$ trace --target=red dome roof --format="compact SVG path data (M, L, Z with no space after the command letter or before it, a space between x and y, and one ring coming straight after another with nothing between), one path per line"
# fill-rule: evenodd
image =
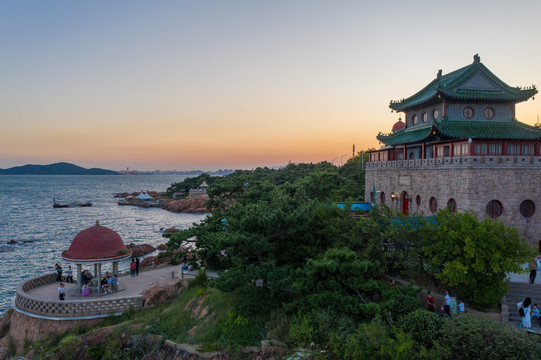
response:
M396 130L400 130L405 128L405 123L400 120L394 124L392 129L393 131Z
M117 260L126 258L131 256L132 251L125 246L120 236L114 231L99 224L82 231L76 235L68 249L62 255L62 259L70 261L94 262L97 260Z

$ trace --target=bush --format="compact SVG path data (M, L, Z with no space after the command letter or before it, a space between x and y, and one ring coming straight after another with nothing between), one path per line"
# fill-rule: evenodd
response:
M205 269L200 269L198 274L194 279L189 282L188 287L189 288L195 288L199 287L202 288L207 287L208 283L208 277Z
M443 327L445 320L437 314L421 309L419 309L402 317L399 323L399 328L403 331L411 335L414 340L427 348L431 348L434 344L434 341L439 340L443 333Z
M455 360L484 359L498 360L499 359L539 359L539 354L541 351L541 347L540 343L528 338L525 332L521 331L506 324L502 324L495 321L470 314L461 314L448 320L447 320L441 342L442 345L449 348Z
M386 317L389 312L391 314L392 320L397 321L403 316L419 309L423 306L417 298L417 293L421 290L411 285L391 288L383 292L384 301L381 302L383 312L382 316Z

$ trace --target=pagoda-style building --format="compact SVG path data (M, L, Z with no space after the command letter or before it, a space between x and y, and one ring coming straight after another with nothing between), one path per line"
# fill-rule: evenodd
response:
M449 206L455 211L471 210L481 219L488 217L502 220L506 225L515 227L530 244L537 246L541 238L541 215L536 210L536 205L541 203L541 190L537 185L537 179L541 177L541 129L519 122L515 117L515 104L534 97L537 92L535 86L527 88L511 87L502 81L480 62L480 56L474 55L474 63L444 75L440 69L437 77L421 90L409 98L390 102L390 109L404 113L404 122L400 119L388 134L379 133L376 138L384 145L381 149L369 152L369 162L366 168L366 198L377 204L383 203L401 209L405 214L414 213L434 214L441 208Z

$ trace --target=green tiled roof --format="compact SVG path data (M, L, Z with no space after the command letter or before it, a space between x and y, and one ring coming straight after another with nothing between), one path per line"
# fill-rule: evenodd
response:
M525 89L511 87L502 81L480 62L480 58L476 55L472 64L454 71L448 74L441 75L441 69L437 77L424 88L409 98L399 101L390 103L390 108L397 111L403 111L408 109L426 105L443 100L460 101L484 101L507 102L520 102L528 99L537 93L535 86ZM466 89L460 89L459 87L474 76L479 71L498 86L498 90Z
M416 127L403 129L387 135L381 133L377 135L377 139L381 142L386 145L396 145L403 144L412 143L420 141L429 137L433 129L433 125L425 125Z
M433 124L401 130L387 135L379 133L377 139L382 143L386 145L397 145L414 143L429 140L434 138L447 139L466 139L470 138L487 139L541 139L541 129L517 121L505 122L471 121L453 121L446 119Z
M517 121L505 122L468 121L454 121L444 120L436 125L437 129L442 133L452 138L470 138L493 139L541 139L541 129Z

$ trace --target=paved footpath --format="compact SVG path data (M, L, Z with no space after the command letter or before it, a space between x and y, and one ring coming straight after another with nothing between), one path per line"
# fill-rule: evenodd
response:
M172 277L172 272L174 277L178 278L180 273L180 265L169 265L152 269L140 271L138 276L131 277L129 273L119 275L119 291L111 294L90 295L84 297L80 296L76 288L76 284L72 284L64 282L66 289L66 295L65 300L85 300L108 299L127 297L139 295L146 289L162 280ZM46 300L58 300L58 291L59 283L53 283L35 288L27 292L29 295ZM184 272L184 278L193 278L198 274L198 270ZM207 270L207 275L211 278L217 278L217 272L213 271Z

